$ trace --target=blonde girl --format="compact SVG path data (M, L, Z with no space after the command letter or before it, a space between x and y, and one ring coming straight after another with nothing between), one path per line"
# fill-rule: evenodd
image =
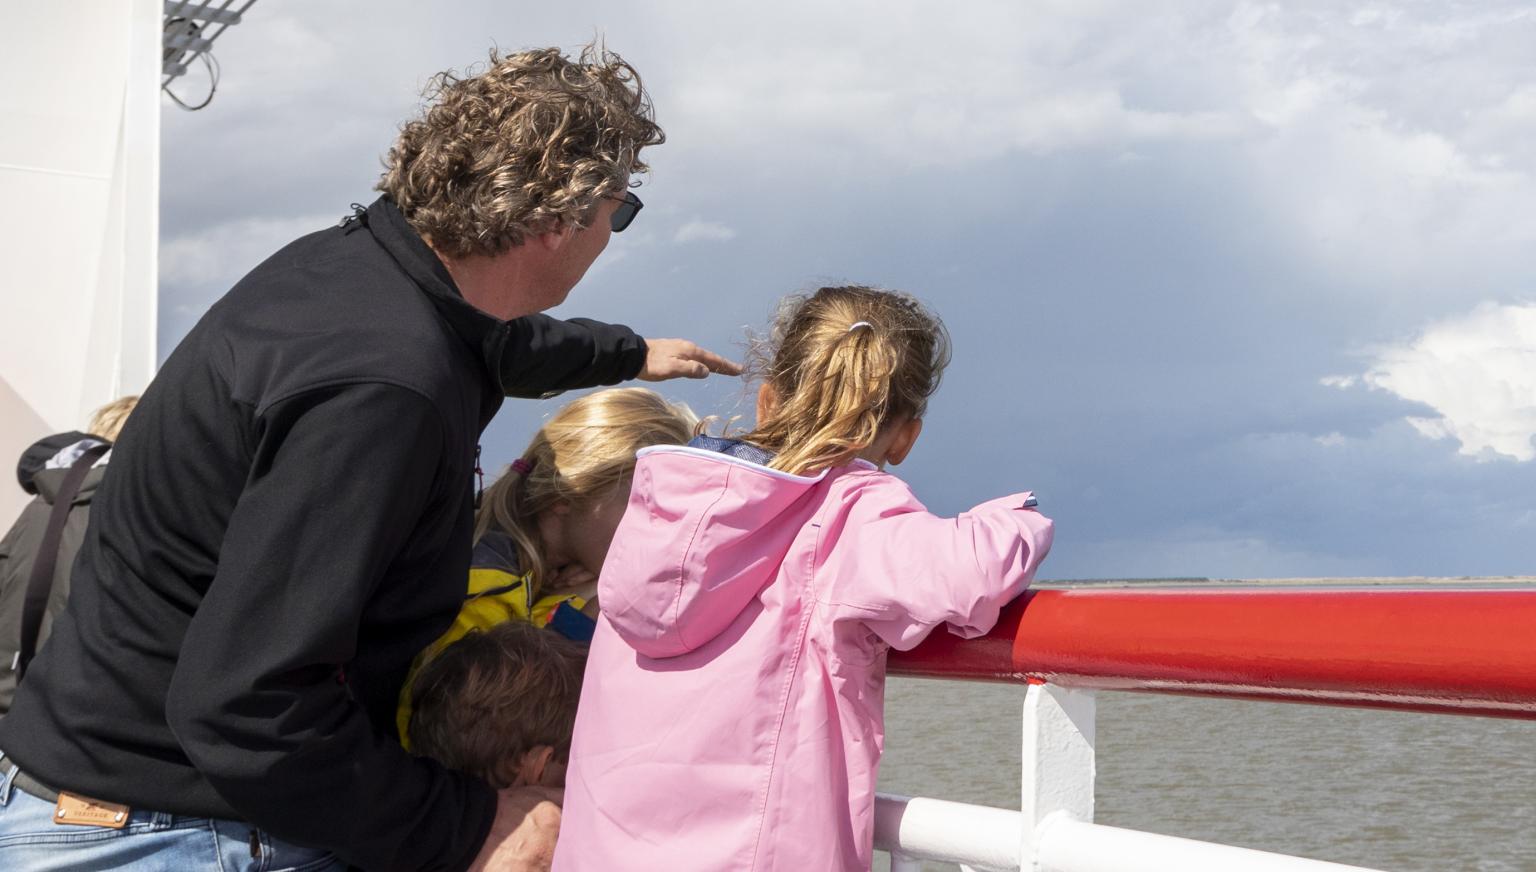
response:
M615 529L626 508L637 452L648 446L686 443L699 422L685 405L671 403L647 388L620 388L594 392L564 405L535 434L525 451L483 495L477 521L466 600L450 629L418 656L402 691L397 719L402 739L409 748L410 688L419 669L442 649L475 629L483 630L509 620L524 620L582 642L590 640L596 609L593 589Z
M913 647L941 623L968 638L991 629L1003 604L1021 592L1050 547L1052 527L1027 491L991 501L953 519L930 515L902 481L884 470L910 455L949 353L941 322L909 295L858 286L830 288L787 300L756 366L762 378L755 429L737 439L699 436L687 445L642 449L628 511L612 541L598 586L603 608L591 647L573 742L555 870L619 869L778 870L870 869L874 791L883 737L883 680L887 651Z

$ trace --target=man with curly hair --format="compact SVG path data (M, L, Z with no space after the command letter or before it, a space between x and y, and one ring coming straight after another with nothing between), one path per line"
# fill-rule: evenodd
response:
M646 168L640 151L664 140L634 68L606 50L590 48L575 60L552 48L497 57L479 75L437 77L424 115L403 126L379 186L384 195L339 226L298 239L257 267L216 303L168 359L117 442L75 570L73 596L0 728L0 868L537 869L548 866L559 810L537 787L504 791L401 749L395 733L395 704L412 657L447 628L463 597L479 473L476 441L505 398L618 382L739 372L737 365L682 340L644 340L625 327L538 314L562 302L606 245L640 210L629 179Z

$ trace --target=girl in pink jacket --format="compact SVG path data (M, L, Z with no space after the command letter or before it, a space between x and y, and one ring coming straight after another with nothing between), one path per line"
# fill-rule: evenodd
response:
M763 355L756 429L737 440L699 437L687 446L642 449L627 509L607 555L597 588L602 609L588 662L570 761L555 870L709 870L868 870L871 864L874 793L883 737L883 687L887 651L914 647L940 623L967 638L990 630L1002 606L1021 592L1051 545L1052 527L1028 492L993 500L952 519L930 515L901 480L882 470L905 459L920 434L925 406L948 359L948 338L939 320L905 293L842 286L787 300Z

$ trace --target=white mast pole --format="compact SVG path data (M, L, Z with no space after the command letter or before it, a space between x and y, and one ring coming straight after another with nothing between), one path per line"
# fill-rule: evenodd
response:
M9 473L25 445L49 433L83 428L92 409L120 395L143 390L156 366L159 133L162 0L76 0L70 3L8 3L0 6L0 211L0 529L8 525L26 498Z

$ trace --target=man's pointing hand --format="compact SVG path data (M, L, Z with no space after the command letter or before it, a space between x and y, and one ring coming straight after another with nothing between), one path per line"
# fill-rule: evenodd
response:
M682 377L703 379L712 373L738 376L742 371L742 366L703 348L690 341L678 339L647 339L647 357L643 368L638 377L646 381L660 381Z

